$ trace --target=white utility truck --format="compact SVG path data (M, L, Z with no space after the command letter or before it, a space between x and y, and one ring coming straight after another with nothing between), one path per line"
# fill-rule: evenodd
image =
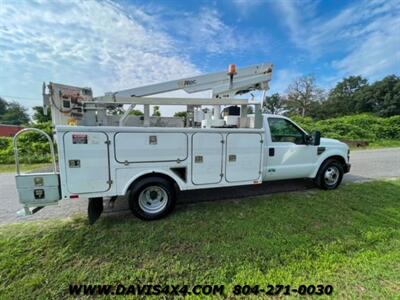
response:
M45 133L50 143L53 156L54 171L49 173L20 174L17 143L18 137L25 132L38 129L24 129L16 135L14 141L17 169L16 181L20 202L24 205L23 214L31 214L45 206L55 204L59 201L82 197L89 199L88 211L90 224L95 222L103 210L103 198L110 198L112 202L119 196L127 196L130 208L137 217L147 220L158 219L170 213L174 207L177 191L259 184L265 181L299 178L312 178L318 186L324 189L335 189L340 183L344 173L349 172L349 149L347 145L336 140L321 138L319 131L311 135L285 116L262 114L262 101L235 97L255 91L261 91L263 100L272 74L273 66L268 63L238 69L231 64L228 71L203 75L130 89L93 97L91 88L81 88L52 83L43 86L44 108L50 107L55 128L55 139L58 155L58 169L55 160L52 139ZM150 105L186 105L187 113L185 121L179 118L167 118L150 116ZM212 90L212 98L171 98L153 96L158 94L181 89L188 93ZM140 116L129 114L136 105L143 105L144 114ZM248 114L248 105L254 106L254 113Z

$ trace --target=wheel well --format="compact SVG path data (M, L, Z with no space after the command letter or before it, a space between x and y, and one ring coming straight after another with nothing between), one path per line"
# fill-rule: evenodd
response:
M331 156L327 158L322 162L321 166L328 160L336 160L340 162L342 165L344 169L346 165L346 161L345 160L342 156L338 155L334 155L336 156Z
M342 164L344 171L346 166L346 162L345 160L342 156L338 155L334 155L334 156L327 157L319 166L318 171L315 173L314 178L317 178L320 174L323 166L327 161L331 160L335 160Z
M137 178L130 184L128 190L127 189L128 193L136 183L141 180L145 178L152 177L159 177L164 179L170 182L174 187L176 191L178 191L180 190L179 186L175 180L171 177L165 174L156 172L151 172L153 173L148 173Z

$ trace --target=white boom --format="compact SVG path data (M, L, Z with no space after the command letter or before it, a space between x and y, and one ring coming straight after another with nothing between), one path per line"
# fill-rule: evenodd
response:
M212 90L213 98L233 97L237 94L240 94L248 92L252 90L264 90L268 89L268 83L271 79L272 69L273 68L272 64L260 64L252 66L239 69L235 72L220 72L202 75L150 85L124 90L113 93L114 97L137 97L153 95L182 89L188 93L198 92L208 90ZM101 100L102 96L96 99Z
M120 106L124 104L131 104L130 109L120 116L119 125L123 125L125 119L136 104L144 104L144 126L149 126L149 105L187 105L189 110L195 106L208 105L214 105L214 114L212 118L216 120L213 124L223 124L217 120L220 119L220 105L242 105L243 109L249 100L238 99L233 97L256 90L268 90L268 84L272 76L273 65L265 63L237 69L235 65L230 65L228 72L219 72L191 77L108 93L99 97L92 97L92 92L90 88L79 88L52 83L48 84L50 94L45 94L45 85L43 93L45 106L50 105L55 125L63 125L72 123L84 125L102 125L107 124L105 112L107 108ZM212 98L183 98L149 97L155 95L177 90L183 90L188 93L193 93L203 91L212 90ZM245 108L241 117L246 117Z

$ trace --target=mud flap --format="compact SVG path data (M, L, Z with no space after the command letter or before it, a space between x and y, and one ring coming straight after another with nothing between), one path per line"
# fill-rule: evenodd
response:
M89 198L88 209L88 214L89 224L91 225L95 223L100 216L103 211L103 198L101 197L97 197L95 198Z

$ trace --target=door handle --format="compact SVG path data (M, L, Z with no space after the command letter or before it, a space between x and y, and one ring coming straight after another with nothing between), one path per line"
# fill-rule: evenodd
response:
M235 162L236 160L236 155L232 154L231 154L227 157L229 157L229 162Z
M270 157L275 155L275 149L273 148L269 148L269 155Z
M203 156L199 155L196 155L195 158L195 163L203 163Z

